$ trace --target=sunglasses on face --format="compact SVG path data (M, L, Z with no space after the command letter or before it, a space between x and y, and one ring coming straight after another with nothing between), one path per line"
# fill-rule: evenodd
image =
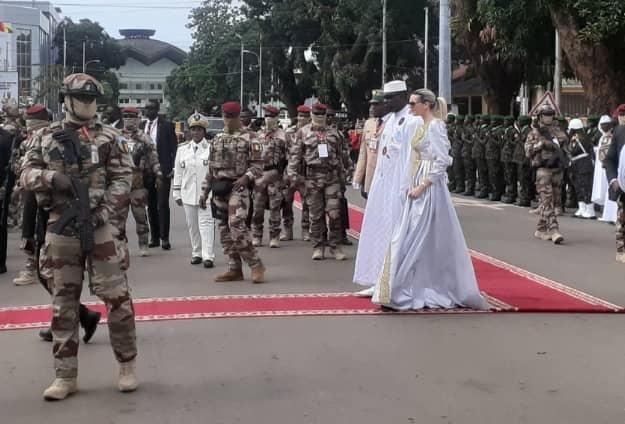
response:
M412 107L413 107L418 104L425 104L422 102L418 102L412 101L408 103L410 104L409 105Z

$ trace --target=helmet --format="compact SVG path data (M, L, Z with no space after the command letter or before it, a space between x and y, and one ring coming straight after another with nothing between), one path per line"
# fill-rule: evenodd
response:
M103 88L99 81L90 75L83 73L76 73L68 76L64 79L60 91L61 101L65 95L84 95L98 97L103 95Z
M574 130L580 130L584 128L584 125L581 119L577 118L573 118L575 119L571 119L568 125L568 129L569 131Z

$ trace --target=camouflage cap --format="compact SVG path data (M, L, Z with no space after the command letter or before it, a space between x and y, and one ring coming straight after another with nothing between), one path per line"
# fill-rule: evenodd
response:
M474 122L475 118L475 116L473 115L467 115L465 119L465 122L469 123Z
M520 125L527 125L531 123L531 117L530 117L526 115L522 115L518 117L518 121Z
M457 115L456 117L456 121L459 122L464 122L465 120L465 116L463 115Z
M71 74L64 79L60 91L62 95L85 95L98 97L103 95L103 87L99 81L90 75L83 73L74 73L76 74Z

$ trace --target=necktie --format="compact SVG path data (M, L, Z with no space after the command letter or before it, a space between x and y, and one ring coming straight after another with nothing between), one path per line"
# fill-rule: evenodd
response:
M196 145L193 146L194 150L194 154L197 152L198 146Z

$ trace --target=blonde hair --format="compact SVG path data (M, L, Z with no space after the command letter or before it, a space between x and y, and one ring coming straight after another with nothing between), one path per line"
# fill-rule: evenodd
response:
M429 103L430 109L435 117L439 119L446 119L448 112L447 104L445 99L441 97L437 97L435 93L428 89L423 88L413 92L414 95L418 95L424 103Z

